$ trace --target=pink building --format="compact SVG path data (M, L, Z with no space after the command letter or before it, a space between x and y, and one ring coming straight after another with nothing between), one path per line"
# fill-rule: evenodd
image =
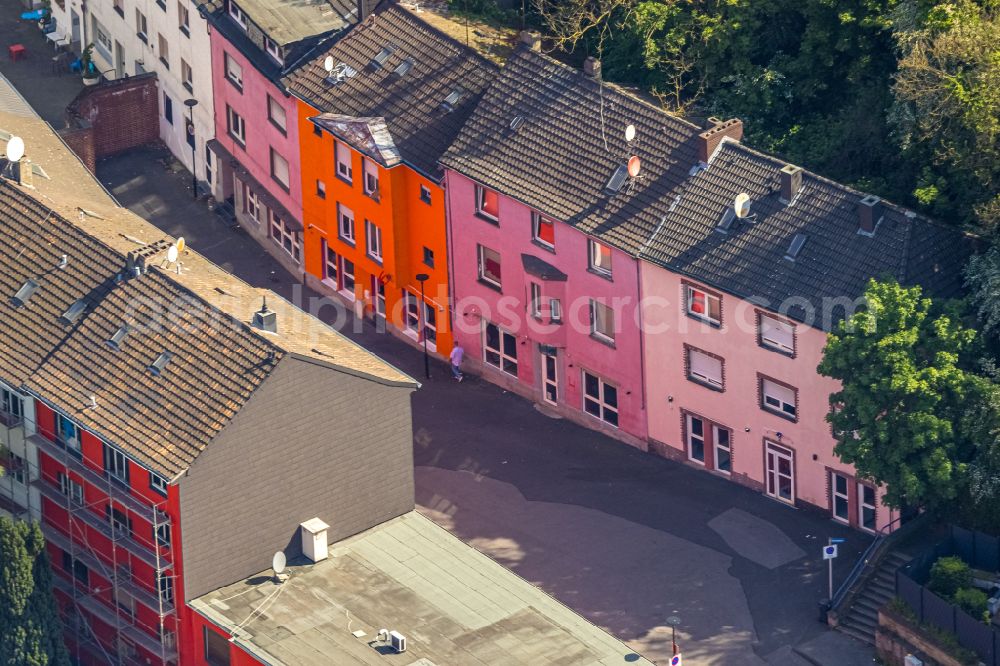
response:
M583 73L536 52L528 35L507 63L444 158L454 295L454 333L471 363L490 379L545 404L557 412L645 448L648 421L643 382L643 353L637 309L641 294L637 256L669 208L670 195L698 162L701 144L721 140L699 136L702 130L600 80L600 63L590 59ZM630 177L625 164L633 155L641 161L638 177ZM626 140L627 126L632 125L636 137ZM739 133L738 122L727 129Z
M662 455L691 462L792 505L808 504L824 509L836 520L870 531L887 525L895 516L880 503L881 490L855 479L853 469L834 456L835 441L826 418L829 395L839 389L839 384L816 373L828 331L857 305L870 277L894 277L902 283L919 283L935 296L956 296L961 286L959 267L970 249L957 233L934 225L906 211L730 141L723 141L702 171L693 176L665 222L644 249L640 270L642 294L658 296L643 309L645 376L651 450ZM740 220L732 203L741 192L750 195L750 215Z
M311 3L284 3L278 12L273 4L256 0L216 0L203 6L211 25L212 68L216 138L209 143L219 170L213 194L224 206L230 207L237 222L290 271L302 279L302 190L300 173L297 103L281 82L282 75L321 43L339 36L357 21L359 7L368 7L364 0L344 15L331 5Z

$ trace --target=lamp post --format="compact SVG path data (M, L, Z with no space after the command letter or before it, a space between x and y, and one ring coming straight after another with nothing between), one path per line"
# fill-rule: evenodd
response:
M680 625L681 620L677 615L672 615L666 618L666 623L671 627L672 641L672 655L676 656L679 652L676 640L676 627Z
M426 325L426 317L425 282L429 279L429 275L425 273L420 273L415 276L416 280L421 283L421 309L419 313L421 324L421 331L423 339L423 348L425 372L425 378L430 379L429 361Z
M189 120L190 141L192 156L192 182L193 198L197 200L196 156L196 142L194 134L193 108L199 103L196 99L190 98L184 101L184 105L188 108L189 114L188 120Z

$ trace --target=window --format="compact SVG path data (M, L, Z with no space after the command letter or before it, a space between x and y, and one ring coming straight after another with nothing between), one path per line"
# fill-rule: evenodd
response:
M420 200L427 204L432 204L432 197L431 190L422 184L420 187Z
M129 621L134 621L135 617L135 600L120 587L115 586L113 592L117 607L123 612ZM130 649L134 654L135 648L133 645L129 644ZM120 646L125 647L125 645L120 643ZM128 650L129 648L125 648L123 652Z
M797 414L797 393L795 389L766 378L761 377L760 384L763 408L791 419L795 421Z
M255 192L245 183L241 183L243 195L243 211L248 216L256 223L260 224L263 208Z
M381 263L382 259L382 240L381 229L369 220L365 220L366 230L366 242L367 254L373 259Z
M707 292L692 286L685 286L686 296L686 312L690 315L717 325L721 323L721 300L719 296Z
M58 472L58 479L61 493L68 498L74 503L78 505L83 505L84 499L83 486L75 480L62 472Z
M148 42L147 33L147 21L145 16L137 7L136 12L136 20L137 36L144 42Z
M353 182L353 169L351 161L351 151L349 147L341 142L337 141L335 145L335 154L336 160L337 176L349 184Z
M267 95L268 105L268 117L272 124L281 131L282 134L286 134L286 114L285 110L278 101L274 99L271 95Z
M370 160L366 158L363 159L364 175L364 193L369 196L376 199L379 197L379 183L378 168L376 164Z
M244 147L246 146L245 125L243 118L227 105L227 128L230 136L238 143Z
M517 376L517 344L516 337L512 334L491 323L486 323L484 327L484 358L486 363L510 375Z
M352 299L354 298L355 284L355 266L353 261L341 256L340 261L341 291L347 296Z
M231 17L245 30L248 28L248 23L246 15L243 12L237 5L230 0L228 10Z
M436 349L436 337L437 327L436 322L437 310L433 303L423 302L423 335L431 347Z
M612 273L612 257L610 247L602 244L594 240L589 240L589 268L593 271L605 276L610 276Z
M270 152L270 166L272 178L285 190L289 190L289 166L287 160L271 147Z
M874 487L859 483L858 486L859 510L859 526L865 530L876 531L876 517L877 513L876 504L876 493Z
M355 243L355 224L353 211L342 204L338 204L337 208L338 212L338 236L352 245Z
M172 100L165 92L163 97L164 107L164 118L169 124L173 124Z
M174 581L172 576L160 575L157 578L157 585L160 596L164 602L172 603L174 599Z
M181 73L182 85L189 93L193 93L193 70L187 61L182 58L181 61Z
M166 496L168 483L167 479L155 473L150 472L150 488Z
M554 248L554 221L541 215L540 213L532 212L532 239L537 243L549 249Z
M57 438L69 451L80 455L81 451L79 438L80 436L78 427L71 421L67 418L61 415L56 415L56 434Z
M169 45L165 37L160 33L158 33L158 47L159 59L164 66L169 70Z
M243 86L242 66L232 57L227 52L224 57L225 75L228 80L239 90L242 92Z
M589 414L617 428L619 421L617 394L617 388L596 375L583 370L584 395L583 400L584 410Z
M478 272L480 281L482 281L497 288L501 288L501 262L499 253L480 244L478 247Z
M227 639L213 631L207 626L203 626L203 637L205 660L212 666L230 666L230 645Z
M615 322L614 311L607 305L591 299L590 304L591 335L599 340L606 342L613 343L615 338Z
M7 389L0 388L0 422L6 423L10 425L15 425L19 423L23 420L23 403L21 398L15 393Z
M109 505L105 505L105 514L113 531L116 536L132 536L132 528L131 521L125 513L120 510Z
M266 52L279 64L284 64L282 55L282 51L278 44L268 37L264 37L265 48Z
M190 23L189 10L182 0L177 3L178 9L178 23L180 32L186 36L190 37Z
M497 192L488 189L478 184L475 189L476 203L476 213L480 216L492 221L498 222L499 210L499 197Z
M691 460L704 464L705 458L706 428L704 419L690 414L686 416L686 428L688 456Z
M96 47L102 51L105 54L106 58L110 60L110 55L113 51L112 41L103 25L98 22L96 16L92 16L92 22L94 30Z
M323 134L322 130L319 126L314 124L313 127L313 134L318 137L322 138Z
M317 178L316 183L316 194L319 198L324 199L326 198L326 191L325 182Z
M339 258L335 251L329 247L326 240L322 240L324 260L324 279L328 281L335 289L339 288Z
M795 329L794 325L770 316L760 313L758 317L759 341L762 346L784 353L795 354Z
M71 573L77 580L87 585L89 582L89 568L82 562L74 558L67 552L63 551L62 556L62 564L63 568L67 573Z
M831 494L831 511L834 519L840 522L849 523L850 518L848 489L849 485L849 479L844 475L834 472L830 472Z
M732 463L731 432L729 429L713 424L712 429L714 442L715 456L715 470L729 474L732 470Z
M24 458L14 453L8 453L8 466L7 473L9 473L14 481L22 485L25 484L26 478L26 462Z
M159 547L168 548L171 546L171 533L169 524L160 524L155 527L154 532L155 541Z
M403 290L403 300L404 328L411 333L417 335L419 334L420 314L418 299L416 295L406 290Z
M539 318L541 317L541 287L538 283L530 282L530 289L529 305L528 309L529 313L532 317Z
M124 4L123 0L113 0L113 7L115 12L119 14L120 17L124 18Z
M104 446L104 467L106 474L110 475L112 479L119 481L127 485L129 481L129 467L128 460L122 452L106 444Z
M426 247L423 247L423 263L429 267L434 269L434 251Z
M558 299L550 299L549 303L550 311L550 320L554 323L561 323L562 319L562 314L561 301Z
M270 235L273 241L281 247L296 263L300 263L301 259L301 241L298 233L286 222L277 216L273 211L269 211L270 221Z
M687 377L691 380L718 389L722 389L724 380L723 360L716 356L691 347L687 347Z

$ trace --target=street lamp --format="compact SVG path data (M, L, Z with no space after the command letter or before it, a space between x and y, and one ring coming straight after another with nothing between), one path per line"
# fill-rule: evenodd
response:
M196 142L194 134L193 108L199 103L196 99L190 98L184 101L184 105L188 107L189 115L189 122L188 131L190 134L190 141L192 156L192 182L193 198L197 200L196 156Z
M666 623L671 627L672 635L672 655L676 656L678 653L678 647L676 641L676 627L681 624L681 620L677 615L672 615L666 618Z
M425 273L420 273L415 276L416 280L421 283L421 309L419 313L420 319L422 323L423 351L424 355L425 377L430 380L429 360L428 351L426 320L425 282L429 279L429 275Z

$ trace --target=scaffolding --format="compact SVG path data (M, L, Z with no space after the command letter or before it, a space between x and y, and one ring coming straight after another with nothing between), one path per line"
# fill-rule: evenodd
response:
M33 463L25 455L24 470L19 477L38 490L40 495L66 511L66 526L39 511L40 522L47 541L68 554L70 565L65 579L54 566L54 587L72 600L73 618L65 618L67 631L73 636L73 653L79 663L84 654L103 663L127 666L147 663L135 654L135 645L159 657L162 665L177 664L176 632L179 628L174 597L175 577L172 555L171 520L163 510L167 500L150 505L134 496L108 472L101 473L86 465L55 433L44 431L35 424L36 433L25 438L26 451L35 448L39 463ZM150 589L133 577L131 564L137 561L152 569L155 575L154 589ZM80 564L108 581L111 587L96 587L78 579L77 568ZM113 631L114 646L106 645L92 624L91 615ZM152 524L151 538L147 539L131 529L133 517ZM156 626L149 626L136 611L136 602L146 607L158 617ZM110 542L109 555L92 542L89 532L96 532ZM86 487L91 486L104 495L88 501ZM30 507L22 507L15 517L30 520ZM41 462L42 453L54 463L47 472ZM105 506L105 515L101 516L95 508ZM109 600L101 597L110 592Z

